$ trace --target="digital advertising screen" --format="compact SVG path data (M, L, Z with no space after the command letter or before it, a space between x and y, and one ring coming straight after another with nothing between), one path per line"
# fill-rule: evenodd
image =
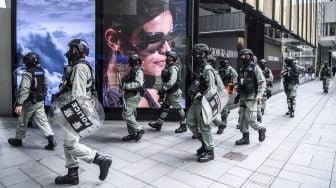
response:
M45 74L48 80L48 94L46 98L46 105L51 105L51 94L57 93L59 90L59 85L62 79L64 65L67 64L67 60L64 55L68 49L68 43L73 39L83 39L88 42L90 48L90 52L87 59L94 68L95 62L95 0L90 0L16 0L16 28L17 62L16 62L18 68L15 75L17 87L18 89L21 79L21 75L24 70L23 65L23 55L29 52L35 52L42 58L42 66L45 71Z
M126 69L128 62L128 56L135 53L139 55L143 60L141 67L144 72L144 95L140 101L139 108L160 108L158 91L161 87L162 83L161 78L161 72L164 68L166 64L166 59L165 52L170 51L174 51L178 54L182 69L182 75L187 75L185 73L187 65L186 59L187 55L187 0L104 0L102 5L103 9L102 15L103 31L99 40L104 44L102 55L105 58L103 64L103 85L102 94L104 107L114 108L123 107L118 102L121 96L120 85L120 80L126 73ZM185 108L185 79L183 77L181 105Z

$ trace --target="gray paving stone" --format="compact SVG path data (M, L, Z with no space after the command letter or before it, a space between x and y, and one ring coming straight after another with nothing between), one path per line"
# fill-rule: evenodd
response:
M332 171L333 166L334 162L334 158L323 157L319 156L314 156L309 166L313 168L319 169L321 170Z
M168 177L163 177L152 183L153 186L160 188L170 188L174 187L183 188L192 188L192 187L188 185L178 181L170 178Z
M138 154L144 157L148 157L157 153L158 153L163 150L167 148L167 147L155 144L152 144L154 145L148 147L148 148L141 150L137 152Z
M329 187L329 181L324 179L318 178L311 176L297 173L285 170L282 170L279 175L278 177L281 178L294 181L299 183L303 183L309 185L320 187Z
M20 170L27 174L29 174L30 177L34 178L48 174L52 173L52 171L51 170L47 168L43 165L34 161L35 162L31 162L25 163L20 166Z
M243 178L247 178L251 176L253 173L253 171L246 169L236 166L235 166L231 168L227 171L227 173L238 176Z
M310 164L313 157L313 155L309 154L299 153L301 152L295 152L291 157L289 161L289 163L293 163L294 164L308 167Z
M33 179L41 185L44 186L50 184L54 184L55 179L58 175L55 173L48 173L50 174L45 174L35 178Z
M34 181L32 180L28 180L26 181L25 181L18 183L14 185L8 186L8 188L34 188L43 187Z
M193 187L204 188L209 187L214 181L195 174L189 172L184 170L177 169L167 174L167 177L171 178L178 181L183 182L183 183Z
M151 183L157 180L163 176L164 176L169 173L175 170L177 168L164 164L160 163L146 170L140 172L134 176L134 177L147 183Z
M316 177L329 180L331 175L331 172L326 171L313 168L306 167L292 164L288 163L283 169L290 171L299 173Z
M133 163L119 170L122 172L132 176L139 173L140 172L145 171L145 170L150 168L160 163L151 159L146 158L144 159L139 161L135 163Z
M270 186L273 188L300 188L300 183L299 183L292 181L280 178L276 178L272 185Z
M238 176L227 173L226 173L218 179L216 180L227 185L234 187L241 187L244 183L245 181L246 183L247 178L243 178Z
M27 175L22 172L19 172L2 178L0 178L0 182L4 185L8 187L9 186L14 185L21 182L26 181L30 179L31 178L27 176Z
M199 163L195 161L196 162L190 162L181 168L183 169L190 172L194 173L213 180L217 180L220 177L228 170L232 167L232 165L225 163L217 161L211 161L207 163Z
M251 181L247 181L242 187L243 188L268 188L268 186L266 186L266 185Z
M261 173L273 176L277 176L281 169L279 168L272 167L265 165L264 165L260 167L257 171Z
M266 185L270 185L275 178L274 176L270 176L270 175L257 172L253 174L249 179L249 180L262 184Z
M209 188L233 188L231 186L227 185L217 182L213 183Z
M156 153L158 154L155 154L149 157L149 158L162 163L175 167L180 167L184 165L188 162L176 157L171 156L166 154L160 153Z

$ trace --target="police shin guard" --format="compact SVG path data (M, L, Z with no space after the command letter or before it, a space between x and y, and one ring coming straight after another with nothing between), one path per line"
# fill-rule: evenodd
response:
M257 121L260 123L262 123L262 116L261 115L257 115Z
M48 141L48 143L45 147L46 150L54 150L54 149L57 145L56 141L55 141L53 136L51 135L47 137Z
M109 169L112 163L112 159L108 157L100 155L101 154L96 153L93 163L98 165L100 169L100 172L99 179L103 181L107 176L109 172Z
M241 138L241 139L236 141L235 144L238 145L246 145L250 144L249 137L249 133L243 133L243 138Z
M76 167L72 168L68 168L68 174L64 176L60 176L56 177L55 182L55 184L61 185L64 184L68 184L75 185L79 184L79 178L78 171L79 167Z
M292 110L289 106L288 111L287 113L286 111L286 115L290 115Z
M8 138L8 143L13 146L17 147L21 147L22 145L22 140L20 139L10 138L9 140Z
M211 160L214 160L214 151L213 149L211 150L205 150L205 152L198 158L198 162L207 162Z
M206 151L204 142L203 141L201 137L200 140L202 144L200 148L198 150L197 148L196 155L199 156L201 155Z

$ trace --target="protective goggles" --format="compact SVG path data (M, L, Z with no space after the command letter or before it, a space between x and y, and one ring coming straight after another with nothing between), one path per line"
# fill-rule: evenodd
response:
M177 30L175 26L174 28L165 35L165 33L161 32L146 32L142 31L139 35L139 39L140 39L137 43L133 43L127 39L128 38L124 35L122 30L118 31L122 39L127 42L129 48L136 51L140 53L147 54L155 53L157 51L163 46L165 42L169 42L168 43L172 49L173 48L175 44L174 40L178 37L180 33Z

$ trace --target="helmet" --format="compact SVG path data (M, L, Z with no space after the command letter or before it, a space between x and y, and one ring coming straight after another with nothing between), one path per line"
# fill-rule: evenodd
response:
M252 57L254 57L254 54L252 50L250 49L242 49L242 51L241 49L239 53L240 55L240 56L248 54Z
M131 56L130 54L128 61L130 65L130 66L134 67L141 64L142 59L136 54L132 54Z
M167 51L165 55L168 57L172 57L174 62L175 61L178 59L177 53L176 55L176 52L171 51Z
M257 56L254 55L253 58L254 62L258 62L258 60Z
M201 57L205 52L206 56L210 54L211 54L209 47L205 44L199 43L200 44L195 44L192 51L192 55L195 57Z
M27 67L31 67L37 65L41 63L41 60L38 54L34 52L30 52L26 54L25 54L23 58L24 65L25 64Z
M290 66L294 65L295 63L295 59L291 57L287 57L285 60L285 63Z
M210 55L207 57L207 61L211 63L212 64L214 64L216 61L216 57L212 55Z
M258 61L258 65L262 68L264 68L266 66L267 62L265 59L261 59Z
M71 49L71 47L76 47L78 49L80 56L85 56L89 55L89 46L87 42L85 40L81 39L74 39L68 43L68 45Z

